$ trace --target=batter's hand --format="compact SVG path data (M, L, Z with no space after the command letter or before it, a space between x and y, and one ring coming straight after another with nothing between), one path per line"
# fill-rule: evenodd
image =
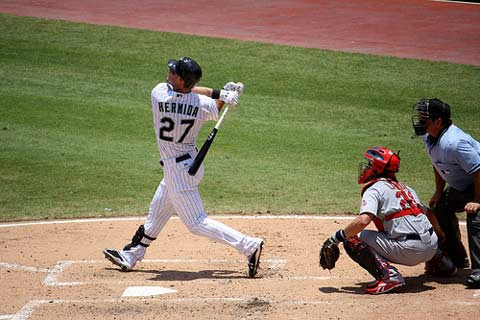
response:
M220 90L220 100L225 102L226 103L231 105L236 106L238 105L239 93L236 91L234 91Z
M240 96L243 94L244 90L244 84L240 82L234 83L236 82L229 82L224 85L223 89L229 91L235 91L239 93L239 97Z

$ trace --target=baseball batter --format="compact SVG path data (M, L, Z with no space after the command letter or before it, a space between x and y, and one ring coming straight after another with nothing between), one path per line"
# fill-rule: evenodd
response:
M209 120L217 120L219 112L225 103L236 106L243 91L243 84L230 82L226 84L223 90L214 90L209 88L196 86L202 75L201 67L192 58L184 57L177 60L169 60L167 82L158 84L152 91L151 96L154 128L163 168L164 176L157 189L151 203L148 216L144 224L139 227L131 242L120 251L104 249L105 257L124 271L132 269L144 256L147 248L157 237L173 213L176 213L190 232L232 246L248 259L248 273L250 277L256 276L263 244L263 239L246 235L206 216L198 186L204 174L203 164L195 176L189 176L188 170L197 153L196 141L203 124Z
M437 236L423 206L414 190L397 180L395 173L399 171L400 161L399 155L384 147L372 147L364 154L365 162L360 164L358 183L363 184L360 214L355 220L326 240L324 246L343 242L345 250L350 257L374 277L375 281L367 286L366 292L370 294L381 294L395 290L405 285L404 279L397 269L391 263L413 266L433 258L437 249ZM379 231L364 229L373 221Z

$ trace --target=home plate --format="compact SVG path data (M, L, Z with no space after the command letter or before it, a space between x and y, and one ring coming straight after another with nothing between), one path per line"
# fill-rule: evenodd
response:
M169 293L173 293L177 292L176 290L162 287L152 286L130 286L132 287L127 287L124 292L123 291L122 297L142 297L147 296L160 295Z

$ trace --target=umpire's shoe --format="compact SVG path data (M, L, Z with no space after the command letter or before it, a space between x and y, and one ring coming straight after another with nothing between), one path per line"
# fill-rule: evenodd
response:
M248 259L248 271L249 277L254 277L257 273L258 267L260 263L260 258L262 251L264 242L262 241L261 241L258 248L255 251Z
M114 264L120 267L122 271L126 272L130 270L134 267L124 259L118 251L109 249L104 249L103 252L105 256L105 258L112 262Z
M477 289L480 288L480 270L477 272L475 272L468 276L466 280L466 284L469 288L473 288Z

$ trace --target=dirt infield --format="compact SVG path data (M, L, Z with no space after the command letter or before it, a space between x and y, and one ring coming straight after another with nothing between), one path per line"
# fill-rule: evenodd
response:
M142 0L130 1L124 0L1 0L0 12L22 15L107 25L112 25L235 39L353 52L423 59L476 65L480 64L480 5L455 2L443 2L424 0L364 0L360 1L314 0L245 0L241 1L219 0L154 1Z
M475 319L480 308L480 290L469 290L462 286L467 270L449 279L435 278L424 275L422 266L410 267L398 266L408 285L402 292L373 297L363 293L366 283L372 280L371 276L349 259L343 251L337 267L331 273L318 267L318 249L324 239L351 219L347 217L322 217L300 216L273 217L263 216L214 217L244 232L264 237L266 241L259 277L255 279L247 278L246 261L234 249L190 234L178 219L172 219L149 250L145 259L135 271L124 273L103 258L102 251L105 247L119 248L127 243L143 219L135 218L65 221L42 223L0 224L0 242L2 253L0 268L2 287L0 294L0 319L131 319L137 317L144 319L275 319L371 319L388 314L388 319L430 319L434 314L441 315L441 319ZM144 290L164 288L173 292L153 295Z

